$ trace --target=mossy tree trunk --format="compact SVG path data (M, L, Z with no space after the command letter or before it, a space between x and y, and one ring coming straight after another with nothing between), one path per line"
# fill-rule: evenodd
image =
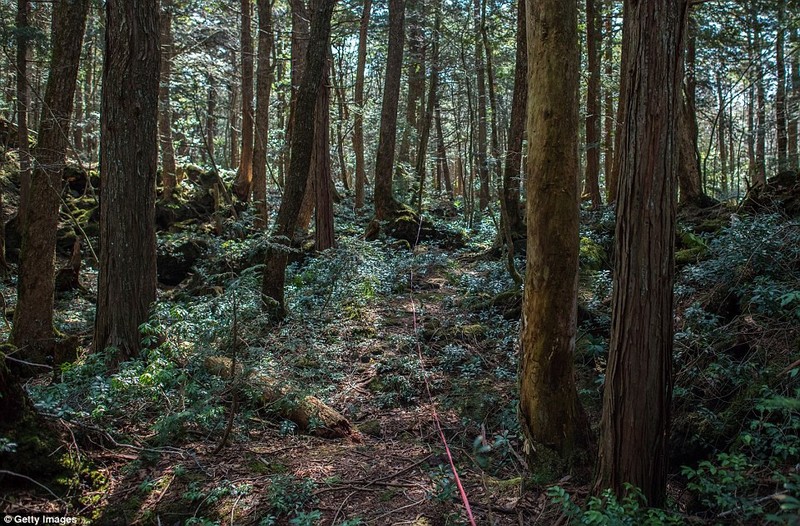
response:
M529 96L528 117L527 215L528 219L527 259L520 357L520 416L530 468L536 472L556 464L576 467L588 445L588 423L577 396L573 365L576 336L579 232L579 171L577 155L578 125L579 53L577 27L577 0L528 0L526 7L528 22Z
M31 178L28 208L21 224L21 243L17 306L15 312L12 339L20 351L20 358L41 364L52 354L54 341L53 310L55 279L55 253L62 185L62 174L65 160L82 44L89 4L89 0L55 1L52 22L52 49L50 70L43 102L48 109L43 115L33 156L35 161Z
M112 346L117 352L111 359L111 365L137 355L140 347L139 325L147 321L150 307L156 296L156 246L155 223L156 172L158 156L157 124L160 59L158 2L154 0L107 0L106 5L106 37L101 116L100 261L94 341L95 352Z
M308 182L311 165L315 134L315 108L328 56L331 20L335 0L318 0L312 17L310 38L306 56L306 64L302 81L298 89L295 111L295 120L292 136L289 171L270 246L267 251L262 286L263 297L273 299L276 305L264 305L268 308L275 308L277 317L285 315L284 289L285 285L285 271L288 261L288 251L296 227L301 206Z
M609 488L619 497L626 493L625 483L640 487L650 506L661 506L665 499L672 374L673 324L673 295L676 181L679 164L677 121L680 111L680 87L683 74L682 59L688 8L688 0L641 0L626 2L623 53L629 57L630 77L625 86L623 128L619 144L620 176L615 237L614 291L612 298L612 330L605 382L596 492Z

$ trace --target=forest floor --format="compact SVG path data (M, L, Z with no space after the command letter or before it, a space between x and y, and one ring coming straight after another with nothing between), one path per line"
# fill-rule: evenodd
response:
M1 480L0 512L62 512L97 524L278 525L452 525L469 523L436 421L440 425L478 525L562 524L589 519L565 502L556 485L583 503L590 490L588 480L526 468L516 420L516 383L520 301L500 255L491 251L495 230L490 218L468 230L458 218L434 219L437 237L413 247L386 237L368 243L362 238L370 214L355 214L346 201L337 208L338 247L320 254L297 252L287 274L288 318L274 324L261 312L259 265L267 239L248 230L249 215L225 222L222 233L206 222L188 222L159 235L159 262L189 264L189 273L161 287L151 321L143 326L144 354L109 376L101 355L89 353L96 285L94 265L87 259L81 277L82 289L58 294L57 326L64 333L81 337L79 357L26 384L40 412L48 417L64 445L53 457L65 470L41 488L7 476ZM774 213L748 220L720 211L689 218L680 229L676 324L676 384L669 522L758 524L765 513L779 514L780 496L796 496L800 477L793 466L800 461L800 411L790 400L797 399L800 302L800 223ZM612 212L586 212L582 226L580 324L576 360L581 398L596 431L610 318ZM317 397L351 422L354 431L344 438L324 438L313 420L306 430L289 416L307 394ZM230 357L243 368L227 380L207 368L209 358ZM280 385L285 396L266 404L254 374ZM1 285L8 313L14 309L14 276ZM640 503L621 504L619 514L635 517ZM593 505L606 518L618 512L599 501ZM607 524L641 524L636 518Z

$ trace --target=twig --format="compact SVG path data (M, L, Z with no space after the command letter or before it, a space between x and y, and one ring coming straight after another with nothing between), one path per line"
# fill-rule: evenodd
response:
M51 495L58 501L66 505L67 503L46 486L30 477L25 475L6 470L0 469L0 474L5 475L9 475L21 478L26 480L34 484L47 491Z

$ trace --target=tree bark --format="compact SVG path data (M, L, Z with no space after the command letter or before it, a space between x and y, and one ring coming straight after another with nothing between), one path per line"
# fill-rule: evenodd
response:
M523 170L522 163L522 148L527 116L528 68L526 28L526 0L518 0L514 87L508 136L508 146L506 151L503 178L504 217L507 222L513 237L524 237L525 229L520 212L520 189Z
M607 86L604 90L604 172L606 197L610 196L611 179L611 175L613 167L614 149L614 116L613 91L611 87L613 72L613 14L614 0L606 0L605 4L606 8L604 23L604 62L605 66L604 71Z
M487 102L485 74L484 49L481 41L476 38L475 49L475 62L476 88L477 99L476 103L477 109L477 121L476 126L477 130L475 160L480 183L479 198L479 209L482 213L488 208L490 199L490 174L488 166L487 147ZM485 21L481 8L481 0L474 0L473 11L475 30L477 34L482 34Z
M404 37L404 0L389 0L389 29L387 62L383 96L375 172L375 214L377 219L387 219L396 211L398 204L393 194L393 168L396 139L398 105L399 99Z
M577 153L578 129L579 50L577 28L577 0L528 0L526 7L528 20L528 120L527 213L528 221L527 258L520 355L520 422L525 438L525 449L531 470L540 470L543 464L563 463L576 468L581 454L589 444L588 423L577 396L573 364L577 323L578 256L579 236L579 172Z
M163 197L167 202L173 199L177 183L176 174L176 163L172 132L172 114L170 96L170 89L173 49L172 24L172 0L161 0L161 63L159 97L159 131L162 162L162 171Z
M784 16L786 5L786 0L778 0L776 7L776 75L777 80L775 100L776 124L777 171L780 173L788 168L788 152L787 119L786 72L784 46L785 39Z
M600 45L601 38L599 26L598 5L599 0L586 0L586 29L588 64L589 75L587 89L585 126L586 130L586 154L587 162L584 177L585 181L584 196L590 200L594 209L602 204L599 183L600 161L600 115L601 111L600 98Z
M689 0L628 0L625 5L625 22L623 52L628 54L629 77L623 96L624 120L619 149L619 186L615 240L614 287L612 299L612 330L605 382L596 491L609 487L618 497L624 496L626 482L641 488L649 506L660 507L665 499L667 458L672 380L674 244L675 230L675 186L679 161L676 129L680 106L680 85L683 73L682 59Z
M158 2L154 0L106 0L106 37L101 116L100 263L94 341L95 352L113 347L115 353L109 357L112 366L138 354L140 346L139 326L147 321L150 306L156 297L155 188L158 153L157 136L158 84L160 63Z
M266 254L262 288L263 297L274 299L274 304L265 304L265 308L272 309L275 317L282 317L286 314L284 297L285 271L288 260L288 250L296 227L301 204L305 193L311 166L315 135L314 130L315 109L318 93L322 83L323 74L328 55L331 21L335 0L318 0L311 22L310 42L307 49L305 71L297 92L294 131L292 136L290 166L283 197L272 236L272 241Z
M798 29L794 28L790 34L790 40L793 51L792 57L790 63L790 68L791 90L789 100L787 130L787 138L788 142L787 149L789 169L800 171L800 157L798 154L798 121L800 118L800 38L798 35Z
M722 196L725 197L728 192L728 151L726 141L726 104L723 89L723 76L718 70L716 76L718 107L718 134L717 132L718 155L720 163L720 188Z
M274 37L272 26L272 6L270 0L257 0L257 5L259 20L258 49L258 62L256 94L255 141L253 154L252 173L253 196L256 209L255 227L261 230L266 229L268 221L267 190L267 152L269 129L269 110L273 71L271 57Z
M359 39L354 99L354 118L353 145L355 157L355 209L361 209L364 205L364 197L366 182L366 172L364 154L363 120L364 106L364 89L367 43L367 32L369 24L371 9L371 0L364 0L359 29Z
M55 339L53 316L56 235L59 219L62 185L62 174L65 161L83 38L88 10L89 0L59 0L53 5L51 63L44 99L48 111L43 115L33 155L35 162L31 179L29 205L21 224L21 243L17 305L15 311L12 339L21 352L18 357L36 363L44 363L47 357L52 356Z
M312 156L312 167L314 179L315 209L315 246L317 251L323 251L335 246L334 231L334 222L330 149L330 96L329 85L330 66L326 64L317 99L315 111L315 145ZM325 49L327 58L330 49Z
M242 94L242 124L241 137L242 143L239 169L234 186L234 192L241 201L249 201L251 196L253 175L254 121L253 108L254 86L254 53L251 27L252 21L252 0L241 0L241 62L242 82L241 86Z
M446 194L448 198L452 200L454 196L453 190L452 179L448 162L446 146L444 140L441 112L439 101L437 97L435 108L435 121L437 136L437 162L440 168L441 174L444 184Z
M437 93L439 81L439 33L441 29L441 9L438 2L435 7L435 17L431 56L431 67L429 83L429 89L425 112L422 121L416 157L415 169L419 183L417 199L417 213L421 215L426 171L426 156L435 107L437 102Z
M28 77L28 64L31 60L31 51L29 39L31 9L29 0L18 0L17 4L16 23L17 32L16 39L16 92L17 140L20 186L20 197L18 213L21 225L24 221L24 215L27 210L30 190L31 168L31 163L29 141L29 114L31 105L30 88Z

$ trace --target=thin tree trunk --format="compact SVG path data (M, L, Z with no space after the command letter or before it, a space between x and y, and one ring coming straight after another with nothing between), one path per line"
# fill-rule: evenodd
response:
M258 230L266 229L268 221L267 188L267 150L269 130L269 110L273 71L271 57L274 38L272 24L271 4L270 0L257 0L257 5L259 21L258 46L258 68L257 72L255 130L252 172L253 197L256 210L256 215L254 225Z
M440 4L435 5L435 13L434 32L432 42L432 47L431 70L429 82L429 90L427 100L427 105L421 125L421 129L416 158L416 164L415 168L419 184L417 199L417 208L418 214L422 214L422 207L426 169L426 156L435 106L437 99L437 94L439 79L438 61L439 59L439 33L441 29L441 21Z
M54 4L51 35L53 44L50 68L44 100L47 110L42 119L33 156L35 160L31 181L29 207L21 224L22 241L21 245L17 305L15 311L12 339L20 351L20 358L37 363L44 363L47 357L52 357L55 340L53 321L56 231L58 225L62 186L62 172L65 161L82 45L88 10L89 0L59 1Z
M602 204L599 183L600 161L600 115L601 111L600 98L600 45L601 37L597 10L599 0L586 0L586 29L588 64L589 76L587 90L585 128L586 126L586 153L587 161L584 178L585 179L584 196L592 202L592 208L596 208Z
M29 0L18 0L16 18L17 33L16 38L17 43L16 58L17 139L20 187L20 199L18 213L21 225L24 221L24 216L28 207L31 173L31 163L29 141L29 115L31 103L30 88L28 77L28 64L31 59L31 52L29 41L30 16L31 12Z
M405 7L404 0L389 0L389 24L388 49L386 70L375 171L375 214L377 219L387 219L398 209L398 203L393 194L393 167L396 139L398 105L399 100L404 37L404 13Z
M359 36L354 101L355 108L354 113L353 145L355 157L355 209L361 209L364 205L364 197L366 182L366 173L364 155L363 119L364 105L364 88L367 42L367 32L369 25L371 6L371 0L364 0L359 30Z
M776 43L776 73L777 80L775 101L776 123L777 172L779 173L788 168L788 151L786 98L786 72L784 46L785 37L784 16L786 5L786 0L778 0L776 7L777 30Z
M315 111L315 146L312 156L312 167L314 179L315 209L315 246L317 251L323 251L335 246L334 231L334 222L330 150L330 91L329 86L330 66L326 65L318 95ZM329 48L324 52L329 56Z
M503 201L504 215L513 237L523 237L525 233L524 225L520 213L520 188L523 170L522 163L522 147L527 117L528 65L526 30L526 0L518 0L517 24L514 87L504 171L503 176Z
M482 43L476 39L475 48L475 67L477 102L477 140L475 156L475 163L477 167L480 182L479 203L479 208L482 213L488 208L490 199L490 175L488 167L487 149L487 102L485 74L484 51ZM476 33L481 34L485 21L481 8L481 0L474 0L473 7L473 14Z
M113 349L113 356L109 356L112 365L137 355L140 347L139 326L147 321L151 304L156 298L155 190L158 155L158 131L157 124L160 59L158 2L154 0L106 0L106 39L102 97L100 219L100 261L94 341L94 350Z
M234 187L234 192L240 200L245 202L250 201L253 181L254 118L253 109L254 85L254 53L251 27L252 21L252 0L241 0L241 66L242 82L241 86L242 94L242 128L241 135L242 143L239 169Z
M753 42L754 46L756 86L756 140L755 149L756 167L755 178L753 182L754 186L762 186L766 184L766 102L764 72L764 67L761 57L761 53L763 47L760 24L758 20L758 13L756 4L752 1L751 6L751 18L754 30L754 37Z
M441 177L443 180L446 193L449 199L453 199L454 195L451 175L447 155L446 146L444 140L441 112L439 101L437 97L435 109L435 121L437 136L437 160L439 164L441 172Z
M788 119L787 126L787 138L788 142L787 149L789 169L800 171L800 157L798 154L798 121L800 118L800 38L798 35L798 28L793 28L790 34L790 39L791 47L793 51L790 63L790 68L791 90L789 97Z
M209 75L207 80L208 84L206 111L206 116L205 131L206 135L205 140L207 153L212 162L215 156L216 118L217 96L214 75Z
M341 55L336 74L331 74L332 84L332 88L336 94L337 98L337 103L338 119L336 123L337 156L340 169L340 177L346 192L350 190L350 182L344 147L344 133L343 126L349 119L349 109L345 98L343 85L344 83L344 65ZM331 56L331 64L333 64L333 60Z
M613 12L614 0L605 0L606 10L604 24L604 60L605 66L604 73L606 80L606 87L604 91L604 171L606 196L608 200L610 192L614 153L614 137L613 133L614 125L614 116L613 91L611 87L613 72Z
M285 271L288 261L288 249L291 244L310 173L315 134L314 129L315 109L319 90L322 84L324 70L328 55L331 21L335 0L318 0L312 19L309 44L307 49L305 73L297 91L294 132L292 137L290 166L283 197L272 236L272 241L266 253L262 289L263 298L271 298L273 302L265 301L265 308L272 311L272 315L279 318L286 315L284 295Z
M728 151L726 141L726 105L723 90L723 77L718 70L716 76L718 107L718 133L717 135L718 153L720 164L720 189L723 197L727 196L728 190Z
M162 162L162 172L163 196L164 200L169 201L173 199L177 183L176 176L176 164L172 133L172 112L170 98L170 89L173 48L172 25L172 0L161 0L161 63L159 97L159 131Z

